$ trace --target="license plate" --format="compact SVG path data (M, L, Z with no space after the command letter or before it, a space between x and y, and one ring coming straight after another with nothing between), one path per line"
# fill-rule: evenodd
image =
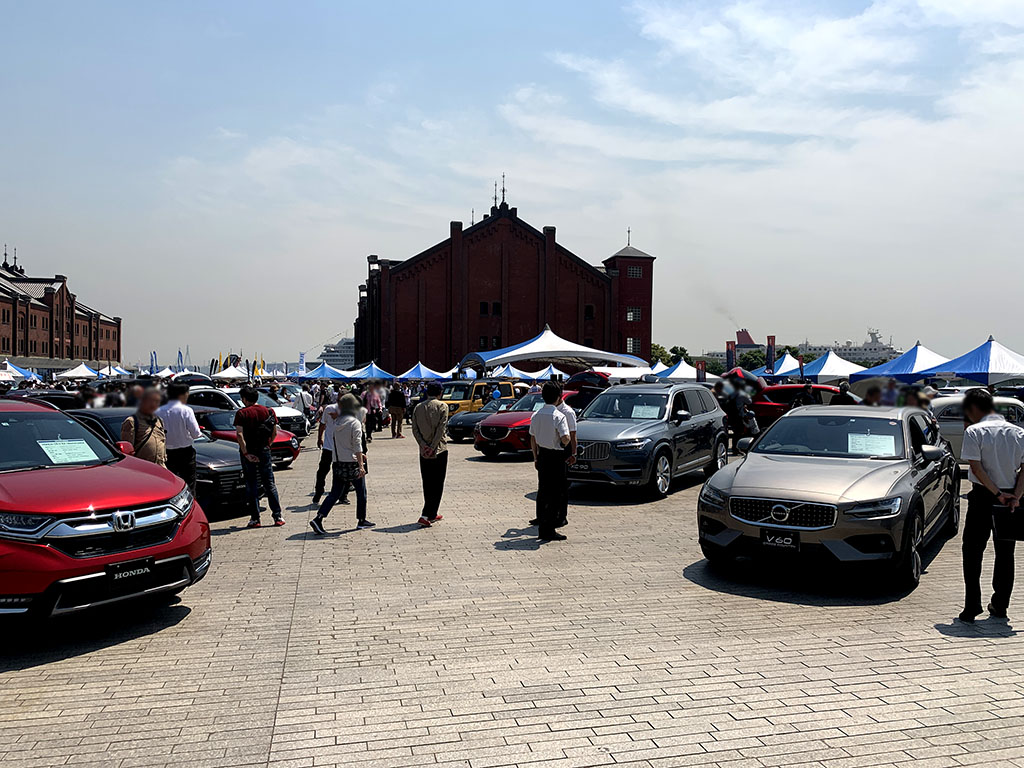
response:
M761 543L763 547L770 549L776 550L799 551L799 532L761 528Z
M576 460L571 466L571 469L574 471L585 472L590 471L591 466L589 461Z
M120 584L150 577L155 566L155 557L139 559L106 565L106 572L111 581L115 584Z

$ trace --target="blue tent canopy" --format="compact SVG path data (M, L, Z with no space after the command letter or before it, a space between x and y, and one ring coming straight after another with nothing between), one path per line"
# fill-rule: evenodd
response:
M394 379L395 377L391 374L378 367L375 362L371 362L370 364L361 369L349 372L347 375L348 378L357 379Z
M425 366L420 361L417 364L396 378L403 380L434 380L447 378L444 374L433 370Z
M919 340L914 347L894 359L860 372L855 373L850 376L850 381L854 382L870 378L880 377L891 378L906 383L911 383L923 377L922 372L934 366L947 363L948 359L922 346Z
M990 337L987 342L959 357L921 371L918 378L939 377L957 377L977 381L985 385L994 384L1011 379L1024 378L1024 356L1012 351Z
M8 360L5 360L4 363L7 369L16 373L27 380L34 380L41 381L41 378L36 374L29 370L21 368L12 363Z
M295 379L318 380L322 379L341 380L349 378L345 373L325 363L321 363L320 366L305 373L294 373L289 377Z

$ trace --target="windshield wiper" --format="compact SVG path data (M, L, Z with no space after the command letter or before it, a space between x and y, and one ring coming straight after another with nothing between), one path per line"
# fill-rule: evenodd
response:
M30 471L42 469L46 469L50 468L55 465L38 464L40 465L27 466L23 467L17 467L1 470L0 471L4 473L10 472L23 471Z

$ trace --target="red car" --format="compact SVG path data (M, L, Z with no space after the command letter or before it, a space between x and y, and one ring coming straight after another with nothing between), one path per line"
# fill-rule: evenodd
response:
M756 395L751 407L754 412L759 427L762 431L791 409L793 401L806 385L800 384L769 385ZM839 393L839 387L821 384L811 384L813 404L829 404L833 396ZM859 402L861 398L850 393L853 398Z
M196 406L193 408L199 425L213 440L224 440L237 443L237 434L233 419L238 411ZM299 455L301 448L297 438L294 434L279 427L274 441L271 445L271 453L275 468L282 468L291 464Z
M541 394L526 394L507 409L489 416L477 425L474 434L474 448L488 458L493 458L504 452L531 451L529 428L533 413L543 407L544 403ZM564 395L566 403L573 408L578 392L566 391Z
M140 596L177 593L206 576L211 563L210 528L205 515L181 480L161 467L131 456L130 443L110 444L67 414L39 402L0 400L0 614L58 615Z

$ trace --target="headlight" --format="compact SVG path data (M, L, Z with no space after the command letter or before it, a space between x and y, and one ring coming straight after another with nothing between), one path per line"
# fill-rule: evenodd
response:
M902 500L901 496L891 498L868 502L856 505L845 512L848 516L860 519L880 519L891 518L897 516L901 510Z
M636 451L641 450L649 444L650 440L645 438L643 439L634 439L621 441L614 443L616 450L627 451Z
M458 404L452 403L451 402L448 406L449 412L455 412L459 408Z
M298 440L294 437L290 439L289 443L292 449L297 449L299 446Z
M178 511L182 517L186 516L190 511L192 507L194 499L192 494L188 487L186 487L174 497L168 501L168 505L172 507Z
M724 508L727 500L725 495L716 489L705 483L701 489L699 496L699 500L703 503L708 506L719 508Z
M6 532L26 535L31 534L39 530L47 524L51 519L49 516L43 515L20 514L4 512L0 512L0 532Z

